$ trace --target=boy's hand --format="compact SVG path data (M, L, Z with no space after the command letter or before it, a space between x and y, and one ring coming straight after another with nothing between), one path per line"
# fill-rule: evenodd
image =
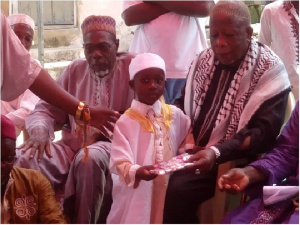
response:
M151 170L155 168L153 165L150 165L146 166L141 166L141 167L137 169L135 177L135 182L133 188L137 188L138 187L141 180L149 181L155 178L156 178L157 175L155 174L150 173L150 169Z
M155 168L153 165L149 165L147 166L142 166L138 169L137 169L135 177L136 179L141 180L149 181L155 178L156 178L157 175L155 174L150 173L150 169L151 170Z

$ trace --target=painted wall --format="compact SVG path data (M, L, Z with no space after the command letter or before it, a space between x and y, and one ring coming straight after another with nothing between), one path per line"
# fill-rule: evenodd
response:
M136 27L135 26L131 27L127 27L124 22L121 16L123 5L123 1L121 0L76 0L77 14L77 21L79 28L84 19L90 15L105 15L113 17L116 21L117 38L121 39L120 40L120 46L119 51L128 51L130 43L133 36L133 33ZM78 41L82 43L81 39L75 41L79 42Z
M66 27L62 26L58 26L50 28L46 26L44 28L44 39L45 47L54 47L65 46L69 45L82 46L82 37L81 33L80 26L84 19L90 15L107 15L113 17L116 21L117 38L121 39L120 40L120 44L119 51L128 51L130 43L133 36L133 33L136 27L127 27L121 17L122 10L123 4L123 0L75 0L75 21L76 19L75 27L71 28L70 26ZM1 0L1 8L8 17L9 13L9 6L10 2L16 4L21 0L16 1L8 0L5 1ZM35 46L37 43L37 35L35 35L34 38Z
M1 0L0 2L1 6L1 11L2 9L4 13L7 17L9 14L9 1L7 0Z

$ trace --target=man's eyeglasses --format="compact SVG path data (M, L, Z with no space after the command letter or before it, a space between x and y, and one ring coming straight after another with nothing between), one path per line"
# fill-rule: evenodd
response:
M102 44L95 45L89 44L84 44L83 46L85 50L86 51L90 53L94 52L97 49L103 53L108 53L111 49L112 46L110 44L106 43L102 43Z
M6 165L10 165L14 164L17 158L16 156L11 156L7 158L4 158L6 159L1 158L1 163L5 164Z

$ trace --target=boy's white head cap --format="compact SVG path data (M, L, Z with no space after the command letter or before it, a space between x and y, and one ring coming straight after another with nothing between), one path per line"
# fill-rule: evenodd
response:
M149 53L142 53L144 54L139 54L133 58L129 66L129 70L130 80L133 80L135 75L139 72L145 69L152 68L158 68L162 69L166 74L165 64L164 60L158 55L157 54Z

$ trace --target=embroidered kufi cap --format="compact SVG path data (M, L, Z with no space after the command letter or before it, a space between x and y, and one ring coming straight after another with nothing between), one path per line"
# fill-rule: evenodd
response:
M113 34L114 35L116 35L116 23L114 19L112 17L108 16L101 16L91 15L84 20L81 26L82 31L83 35L93 31L106 31Z
M7 18L8 24L11 26L17 24L25 24L29 25L32 29L34 32L35 24L35 23L33 19L29 16L25 14L16 14L12 15L8 17Z
M130 81L131 80L133 80L135 75L139 72L145 69L152 68L158 68L162 69L166 74L165 64L164 60L158 55L157 54L149 53L142 53L144 54L139 54L133 58L129 66Z
M7 117L6 116L1 114L1 138L10 138L16 140L16 132L14 123Z

